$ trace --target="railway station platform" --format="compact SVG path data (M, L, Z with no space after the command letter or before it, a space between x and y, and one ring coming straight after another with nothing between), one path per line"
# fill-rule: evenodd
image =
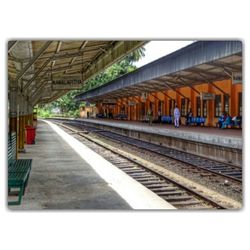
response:
M176 128L172 125L164 124L152 124L150 127L147 123L121 120L99 119L92 119L80 118L75 120L82 122L84 124L94 126L98 128L108 130L131 137L157 144L163 145L180 150L220 161L234 164L240 166L242 165L242 149L243 145L242 134L242 129L222 129L211 127L189 126L180 126L180 128Z
M48 121L38 121L36 143L32 145L26 145L26 153L19 153L19 159L33 159L32 168L27 189L20 206L9 206L9 208L14 210L45 209L115 209L119 210L142 209L175 209L171 205L134 180L93 151L65 132L56 125Z

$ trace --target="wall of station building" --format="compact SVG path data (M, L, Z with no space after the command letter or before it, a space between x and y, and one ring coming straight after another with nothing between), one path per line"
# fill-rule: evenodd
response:
M177 104L181 112L182 123L184 124L186 119L185 119L187 112L191 109L194 117L200 116L206 118L205 126L215 126L218 120L218 118L223 112L227 112L230 116L242 115L242 83L232 84L232 80L230 79L212 83L214 85L205 83L191 87L184 87L176 89L178 91L168 90L148 94L147 98L144 101L141 96L122 98L118 100L116 104L111 104L97 103L98 113L112 113L114 117L118 114L126 114L128 120L139 121L145 120L149 107L153 112L154 119L158 119L158 111L160 111L162 115L172 115L175 104ZM202 100L200 96L202 92L207 93L213 93L215 98L212 100Z

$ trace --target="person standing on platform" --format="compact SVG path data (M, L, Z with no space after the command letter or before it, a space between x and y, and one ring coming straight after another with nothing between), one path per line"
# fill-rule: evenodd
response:
M161 110L158 110L158 123L161 123L161 119L162 115L161 114Z
M191 110L191 108L187 114L186 119L186 125L192 124L191 123L193 115Z
M179 123L180 115L180 111L177 105L176 104L174 111L174 120L175 128L179 128Z
M152 123L152 112L151 108L149 108L148 113L148 118L149 124L151 127Z

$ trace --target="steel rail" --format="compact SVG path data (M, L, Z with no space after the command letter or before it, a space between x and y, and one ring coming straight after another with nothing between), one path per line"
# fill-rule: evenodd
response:
M61 123L62 122L54 122L61 126L73 132L73 134L77 134L91 142L100 146L131 162L150 172L155 175L162 179L172 183L174 185L181 189L185 190L188 194L193 196L197 199L204 203L204 202L207 203L213 207L219 209L228 209L228 208L205 196L196 191L191 189L183 184L179 183L174 180L169 178L164 175L153 170L149 167L143 165L135 160L131 157L120 155L117 151L113 150L109 147L104 145L103 144L92 139L88 136L86 136L86 132L73 129L73 128Z

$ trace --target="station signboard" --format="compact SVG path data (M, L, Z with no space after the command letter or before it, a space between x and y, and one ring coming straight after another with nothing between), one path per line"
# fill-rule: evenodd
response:
M215 98L215 94L211 93L203 92L201 94L201 99L204 100L214 100Z
M132 101L128 101L128 105L131 106L137 105L136 104L136 102Z
M105 104L116 104L116 99L103 99L102 103Z
M233 72L232 75L232 84L235 84L242 83L242 73L240 72Z
M53 77L52 81L51 82L52 90L76 90L81 89L83 81L82 80L82 76L80 75L70 75L72 76L60 77Z

